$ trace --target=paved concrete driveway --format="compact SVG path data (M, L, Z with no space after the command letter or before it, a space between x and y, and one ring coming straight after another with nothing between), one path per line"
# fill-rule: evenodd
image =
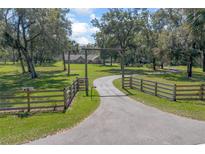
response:
M71 129L58 134L46 137L29 143L30 144L198 144L205 143L205 122L194 120L189 119L173 115L173 114L166 113L159 110L142 104L133 100L125 95L113 86L112 81L115 79L119 78L119 76L111 76L97 79L94 83L97 87L97 89L101 96L101 103L99 107L92 115L77 126Z

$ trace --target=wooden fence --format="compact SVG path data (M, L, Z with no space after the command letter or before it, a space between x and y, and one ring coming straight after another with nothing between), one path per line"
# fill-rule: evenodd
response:
M194 85L176 85L176 99L179 100L205 100L205 85L203 84L197 85L198 84Z
M77 78L70 86L60 90L61 89L43 90L32 90L28 88L24 90L18 91L16 91L11 94L0 94L0 112L21 111L25 111L29 112L32 110L59 110L66 110L70 105L73 99L78 91L83 90L84 86L85 79L83 78Z
M125 89L127 87L139 90L145 93L146 93L163 98L164 98L175 101L178 100L205 100L205 86L204 84L198 85L188 85L182 84L184 85L178 84L170 84L164 83L148 80L141 79L136 77L137 76L126 76L123 81Z

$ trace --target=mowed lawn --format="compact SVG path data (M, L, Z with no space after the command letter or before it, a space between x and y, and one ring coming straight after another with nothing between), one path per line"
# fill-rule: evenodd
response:
M191 118L201 120L205 120L205 101L194 101L186 100L180 101L182 100L177 100L176 102L154 96L135 90L129 88L123 89L121 87L121 79L118 79L114 81L114 85L119 89L130 96L132 98L140 102L150 106L155 107L163 111L169 112L174 114ZM164 70L160 70L160 69L154 73L150 69L144 68L143 67L136 70L134 70L138 72L139 78L146 79L159 82L173 84L171 83L182 84L205 84L205 73L203 73L201 68L195 67L193 69L193 77L189 79L186 76L186 66L179 66L175 67L171 67L173 70L173 68L178 70L181 72L175 73L170 73L166 74L160 73L158 72L168 72L168 67ZM146 71L140 71L144 69Z
M66 113L59 112L43 113L37 113L27 117L21 118L15 115L0 115L0 144L20 144L43 137L74 126L90 115L98 106L100 102L100 97L95 97L91 100L90 96L86 97L84 92L79 92L72 105L67 111ZM18 90L22 87L33 87L36 89L62 89L65 87L69 86L76 77L84 77L84 64L71 64L71 75L69 78L66 71L62 71L62 62L58 62L45 66L37 66L36 68L39 78L31 80L28 74L21 74L21 69L19 65L7 64L8 65L0 64L0 93L3 94ZM134 90L130 89L124 90L121 87L120 79L113 82L119 89L128 94L133 98L141 102L167 112L173 113L179 115L201 120L205 120L205 105L204 101L181 101L173 102ZM178 69L182 72L178 73L161 74L167 72L169 68L162 70L158 69L155 73L152 69L145 67L126 67L126 74L138 74L140 78L167 83L187 84L200 83L205 83L205 74L201 72L201 68L193 68L193 78L189 79L186 76L186 66L178 66L174 69ZM97 78L104 76L121 74L119 65L108 66L104 66L92 64L88 64L88 69L89 83L91 87L93 82ZM98 94L94 89L94 95L98 96Z
M84 119L93 112L98 106L100 102L99 97L95 97L91 100L90 96L86 97L84 91L79 92L72 105L67 111L66 113L59 112L43 113L37 113L33 115L27 117L21 118L15 115L0 115L0 144L19 144L27 142L33 140L55 133L64 129L68 129L72 127ZM72 76L68 77L66 72L62 71L62 62L58 62L51 64L51 66L40 66L36 67L37 72L39 76L37 79L30 79L29 74L21 74L21 69L19 64L14 65L10 64L4 65L0 64L0 94L10 93L12 91L18 90L22 87L33 87L36 89L62 89L65 87L70 85L72 81L76 79L76 77L84 77L84 64L71 64L71 72ZM119 65L109 66L105 66L90 64L88 65L89 73L89 81L91 86L94 79L103 76L115 74L120 74ZM94 89L94 95L99 95Z

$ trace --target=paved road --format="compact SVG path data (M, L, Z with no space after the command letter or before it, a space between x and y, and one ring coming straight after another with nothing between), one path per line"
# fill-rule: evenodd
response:
M58 134L46 137L29 143L30 144L198 144L205 143L205 122L194 120L189 119L173 115L173 114L166 113L159 110L142 104L133 100L125 95L113 86L112 81L120 76L111 76L97 79L93 84L97 86L97 89L101 96L101 103L99 107L92 115L77 126L71 129Z

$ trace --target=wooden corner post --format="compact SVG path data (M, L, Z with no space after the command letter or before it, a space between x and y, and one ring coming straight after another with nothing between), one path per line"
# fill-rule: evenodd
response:
M27 111L30 112L30 90L28 89L26 90L27 94L27 106L28 104L27 108L28 107Z
M76 77L77 87L77 91L79 91L79 81L78 77Z
M64 112L67 108L67 92L66 88L63 89L64 95Z
M140 79L140 91L143 91L143 79Z
M173 101L176 101L176 86L178 85L174 84L173 89Z
M200 100L203 100L203 95L204 95L203 91L204 89L204 85L202 83L200 86Z
M158 83L156 81L155 83L155 96L157 96L157 87Z
M132 75L130 75L130 87L132 90Z

